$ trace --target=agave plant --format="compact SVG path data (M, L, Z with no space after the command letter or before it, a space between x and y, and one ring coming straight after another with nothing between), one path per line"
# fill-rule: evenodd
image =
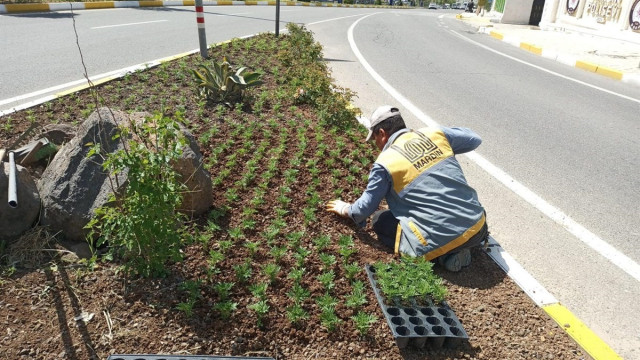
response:
M200 65L199 70L192 70L193 74L196 78L197 82L198 94L215 103L224 103L228 105L241 99L243 94L244 89L262 84L260 78L261 74L256 72L250 72L244 67L240 67L235 72L225 56L222 62L213 62L213 70L205 65Z

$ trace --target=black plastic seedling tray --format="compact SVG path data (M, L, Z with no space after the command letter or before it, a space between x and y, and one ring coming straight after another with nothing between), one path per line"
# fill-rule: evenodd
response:
M255 360L274 360L273 358L259 357L246 357L224 356L216 356L194 355L165 355L139 354L141 355L133 354L115 354L109 356L107 360L246 360L250 359Z
M398 301L386 302L377 285L375 274L375 268L371 265L366 265L365 269L379 304L396 341L397 346L402 349L411 344L417 348L429 347L433 349L438 349L443 347L452 348L458 347L464 342L468 340L468 335L461 325L459 319L445 301L437 305L428 297L421 299L411 299L410 304L402 304Z

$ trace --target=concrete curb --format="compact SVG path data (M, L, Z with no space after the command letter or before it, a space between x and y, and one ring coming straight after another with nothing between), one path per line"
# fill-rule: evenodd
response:
M116 1L82 2L49 3L33 4L10 4L0 5L0 14L11 14L33 12L68 11L73 10L104 9L113 8L161 7L176 6L195 6L195 0L144 0L140 1ZM315 2L281 1L280 6L297 6L330 7L365 8L385 8L408 9L415 9L400 6L378 5L346 4ZM276 0L260 1L204 0L203 6L232 6L236 5L249 6L276 6Z
M634 85L640 86L640 74L631 73L627 73L604 66L590 62L581 60L573 56L563 54L553 51L546 50L539 46L525 42L521 42L518 38L506 36L502 33L494 30L490 27L480 26L478 32L487 34L492 37L518 47L522 49L543 57L560 62L564 64L595 73L612 79L617 80ZM462 18L457 16L458 20Z
M595 360L621 360L622 358L580 320L579 318L572 314L570 310L565 307L538 282L490 236L489 239L488 254L525 293L541 308L587 353Z

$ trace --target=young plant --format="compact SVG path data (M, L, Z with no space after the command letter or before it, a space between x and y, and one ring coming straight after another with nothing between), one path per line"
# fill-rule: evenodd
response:
M270 283L274 283L278 275L281 270L280 266L274 263L268 263L263 266L263 272L267 277L268 278Z
M345 302L346 306L350 307L357 308L367 303L366 295L364 292L364 284L360 281L355 281L352 285L352 292L346 296Z
M333 271L327 271L329 272L324 272L321 274L317 276L317 280L322 284L326 292L328 292L332 290L335 286L334 279L335 281L335 275Z
M323 268L325 269L329 269L333 267L337 261L335 255L331 254L323 253L319 253L318 256L320 260L323 264Z
M329 294L326 294L316 298L316 303L321 310L322 311L329 310L333 310L337 304L337 300Z
M256 323L259 328L262 328L264 324L263 325L263 320L265 316L269 311L270 308L267 301L267 300L262 299L257 302L247 306L250 310L253 310L256 314Z
M279 247L275 246L271 248L270 253L272 257L273 257L275 262L280 262L280 261L287 252L287 248L285 247Z
M318 237L313 239L313 242L316 247L318 251L321 251L328 247L331 241L330 237L327 235L322 235Z
M309 314L304 310L300 304L295 304L292 306L287 308L286 311L286 315L289 320L292 324L298 324L305 320L309 318Z
M263 299L265 298L268 285L267 283L256 283L258 284L253 284L249 286L249 289L253 296L259 299Z
M244 243L244 245L249 251L251 257L255 256L256 253L259 247L259 243L258 242L254 242L248 241Z
M299 246L301 240L304 235L304 231L300 231L296 232L293 232L286 235L286 237L289 241L289 245L291 248L295 248Z
M230 249L233 244L233 242L229 240L222 240L218 242L219 250L220 252L224 254L225 253Z
M216 283L213 287L214 292L218 295L218 298L222 301L227 300L234 285L234 283L232 282L222 282L220 283Z
M310 295L310 292L306 289L299 283L295 283L292 288L287 294L293 301L296 304L302 304L306 298L307 299Z
M305 272L305 268L301 267L299 268L298 268L290 270L290 272L288 276L288 278L294 280L295 284L299 284Z
M208 264L211 268L215 268L218 264L219 263L224 260L224 256L222 252L214 250L209 251L209 257L207 260Z
M356 262L352 262L354 263L346 264L344 265L345 277L350 281L352 281L355 277L361 270L360 265Z
M232 314L237 308L237 303L229 301L223 301L216 303L213 307L213 309L219 313L222 319L227 320L225 319L229 319Z
M366 335L371 326L377 321L377 317L372 314L368 314L362 311L360 311L355 315L351 317L357 330L362 336Z
M183 282L180 286L181 289L187 292L187 302L182 302L177 305L177 309L184 312L187 317L191 317L193 314L193 308L198 299L201 297L200 290L201 281L189 281L191 280Z
M233 268L236 274L236 279L241 283L245 283L249 280L250 280L252 273L251 263L247 261L248 262L246 262L242 264L234 265Z
M338 326L342 323L342 319L341 319L335 314L335 310L332 308L327 309L322 309L320 316L321 324L330 332L335 331Z
M446 295L446 288L442 283L442 279L435 275L432 270L433 264L421 257L419 258L402 258L400 262L385 263L379 262L373 265L376 270L376 278L379 287L383 295L388 298L393 299L394 297L406 302L411 298L429 296L437 303L443 301Z

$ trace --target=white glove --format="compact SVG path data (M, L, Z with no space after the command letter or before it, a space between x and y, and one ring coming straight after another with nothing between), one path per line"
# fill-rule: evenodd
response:
M340 200L333 200L329 202L328 202L326 206L326 210L330 212L333 212L343 217L348 217L348 209L351 204L348 203Z

